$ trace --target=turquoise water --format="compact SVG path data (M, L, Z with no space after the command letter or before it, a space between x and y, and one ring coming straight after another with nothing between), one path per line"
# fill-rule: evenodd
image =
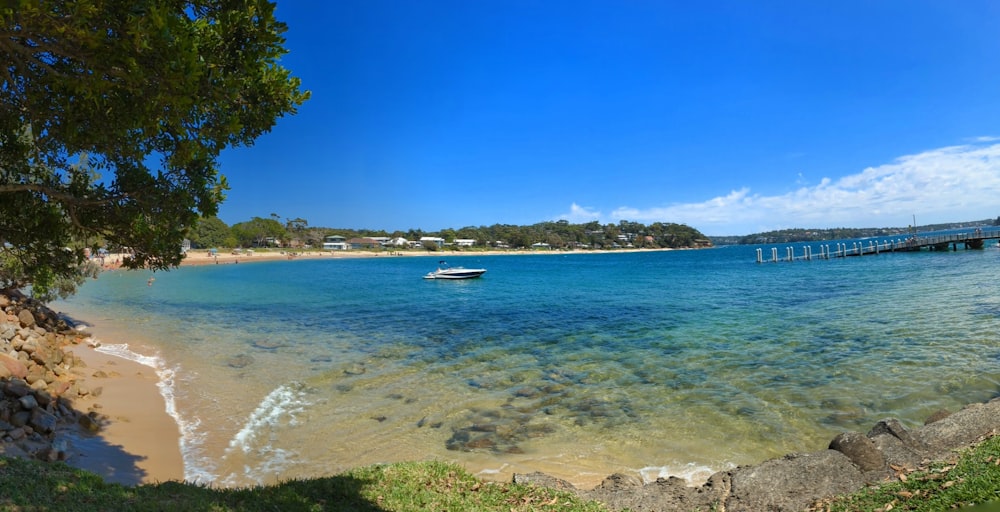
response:
M435 267L437 256L302 260L183 268L155 275L154 285L146 286L150 273L109 272L84 286L79 295L55 306L91 323L111 351L152 357L165 381L164 392L181 427L186 478L235 486L338 473L361 464L420 459L452 460L487 478L507 479L512 472L543 471L589 487L611 472L631 472L649 480L669 474L698 480L715 471L789 453L823 449L839 431L866 429L889 415L915 426L932 413L1000 395L1000 287L996 282L1000 250L907 253L824 261L756 264L755 246L692 251L449 257L451 264L489 269L481 280L428 282L420 277Z

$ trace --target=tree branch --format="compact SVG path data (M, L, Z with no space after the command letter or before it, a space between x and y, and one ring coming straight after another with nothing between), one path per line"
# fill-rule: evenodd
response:
M128 198L128 194L122 194L113 196L103 199L84 200L70 193L48 186L33 184L5 184L0 186L0 194L6 193L25 192L38 192L63 203L70 204L77 206L98 206L108 204Z

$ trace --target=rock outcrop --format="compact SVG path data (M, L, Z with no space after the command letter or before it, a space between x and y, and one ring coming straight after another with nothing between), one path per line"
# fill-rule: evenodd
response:
M613 510L668 511L724 510L729 512L786 511L806 510L819 500L856 491L868 484L899 477L900 473L914 470L932 461L949 459L959 450L1000 432L1000 398L989 402L970 405L953 414L935 413L924 426L909 431L896 419L881 420L866 434L848 432L838 435L826 450L802 454L795 454L714 474L701 487L688 486L686 481L672 477L645 484L635 477L617 474L610 476L592 490L579 490L569 483L540 473L514 475L514 481L575 491L583 497L600 501Z
M85 336L69 327L63 319L39 302L15 292L0 292L0 442L0 455L27 457L48 461L63 460L67 457L67 441L58 434L67 429L82 429L87 432L97 432L103 420L97 413L83 413L74 409L73 400L96 394L83 384L81 376L85 363L65 350L82 342Z

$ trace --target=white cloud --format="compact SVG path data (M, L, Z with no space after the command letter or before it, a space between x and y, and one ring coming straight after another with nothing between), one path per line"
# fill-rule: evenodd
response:
M748 186L701 202L674 204L652 208L618 207L603 222L616 222L623 219L646 223L673 222L688 224L707 234L743 234L789 227L863 227L906 226L914 214L920 224L992 218L1000 214L1000 144L984 145L971 144L941 148L901 157L890 163L865 169L857 173L833 179L825 177L816 185L799 187L787 194L767 196L753 194ZM596 216L599 212L580 208L574 204L571 208ZM995 142L997 138L979 138L984 142Z
M558 216L558 219L565 220L576 224L589 222L601 219L601 212L586 207L582 207L575 203L571 203L570 212Z

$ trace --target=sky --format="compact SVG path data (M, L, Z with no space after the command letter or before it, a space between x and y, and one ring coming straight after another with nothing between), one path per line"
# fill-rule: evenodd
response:
M284 117L251 147L226 149L219 162L231 188L218 216L229 224L272 215L306 219L310 226L407 231L567 220L573 223L668 222L687 224L707 235L740 235L785 228L884 227L986 219L1000 217L1000 2L989 0L776 1L562 0L278 0L276 16L288 25L282 62L312 95L295 116Z

